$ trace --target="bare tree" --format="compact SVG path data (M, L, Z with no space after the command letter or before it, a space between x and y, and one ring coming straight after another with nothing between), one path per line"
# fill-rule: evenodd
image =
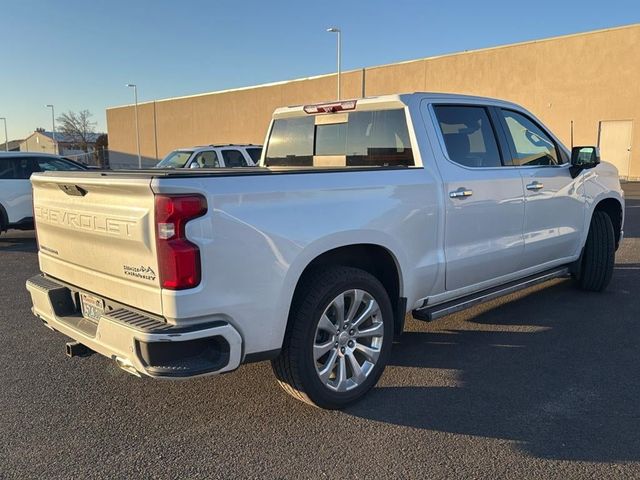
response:
M57 119L59 126L59 131L65 134L71 138L73 143L79 146L84 152L88 152L88 145L90 142L90 137L95 131L96 122L92 122L90 119L93 115L87 110L82 110L78 112L70 111L59 116Z

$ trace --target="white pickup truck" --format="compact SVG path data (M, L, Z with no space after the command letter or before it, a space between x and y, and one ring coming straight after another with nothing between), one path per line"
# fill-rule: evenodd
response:
M583 290L602 291L612 276L615 252L623 236L624 199L615 167L601 162L596 147L577 147L571 152L529 112L515 104L492 99L455 95L416 93L277 109L272 119L259 168L223 169L74 172L52 172L32 175L41 274L27 281L35 315L51 328L76 340L67 344L68 355L99 352L130 373L161 378L181 378L232 371L245 362L270 359L277 379L295 397L324 408L340 408L355 401L375 385L388 360L394 338L401 334L407 312L419 319L431 319L554 277L571 275Z

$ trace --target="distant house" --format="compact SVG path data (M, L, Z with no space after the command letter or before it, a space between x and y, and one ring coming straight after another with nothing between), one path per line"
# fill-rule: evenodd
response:
M20 143L20 151L50 153L62 155L77 155L85 153L76 138L73 136L58 132L55 135L55 142L53 132L41 130L37 130ZM88 135L87 149L89 153L94 151L97 138L102 134L98 133L92 133Z
M20 149L20 144L24 141L22 140L11 140L8 142L8 146L5 142L0 143L0 151L6 151L4 150L13 151L19 151Z

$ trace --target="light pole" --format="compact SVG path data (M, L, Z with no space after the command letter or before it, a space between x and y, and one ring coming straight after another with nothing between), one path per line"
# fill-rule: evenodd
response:
M58 154L60 153L58 148L57 147L56 135L55 120L55 116L54 105L50 104L49 103L46 107L51 109L52 121L52 130L54 147L55 151L54 153Z
M0 120L3 120L4 122L5 143L5 151L9 152L8 145L7 124L6 117L0 117Z
M136 141L138 160L138 165L141 170L142 166L140 151L139 129L138 118L138 105L137 88L137 84L128 84L125 85L128 87L133 88L134 92L135 108L135 113L136 135Z
M337 77L338 75L337 99L341 101L341 30L336 27L330 27L325 31L332 33L337 33Z

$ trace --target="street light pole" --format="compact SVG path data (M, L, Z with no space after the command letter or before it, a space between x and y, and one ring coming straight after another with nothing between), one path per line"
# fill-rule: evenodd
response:
M6 117L0 117L0 120L3 120L4 122L5 143L5 151L9 152L8 145L7 124Z
M336 27L330 27L325 31L332 33L337 33L337 75L338 79L337 80L338 84L337 89L337 99L341 101L341 30Z
M56 154L60 154L58 146L56 137L55 118L54 105L50 104L49 104L45 107L51 108L52 122L52 128L53 140L55 152Z
M135 110L136 137L136 141L138 161L138 165L141 170L142 167L141 157L140 150L139 130L138 117L138 107L137 84L126 84L127 87L133 88L134 92Z

